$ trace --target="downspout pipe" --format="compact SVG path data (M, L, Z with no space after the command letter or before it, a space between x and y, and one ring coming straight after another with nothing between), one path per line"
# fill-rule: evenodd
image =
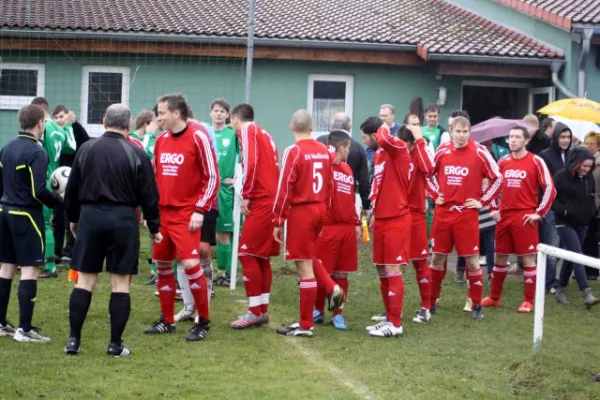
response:
M584 29L582 33L582 50L579 64L578 79L578 94L580 98L584 98L586 95L586 64L590 51L591 41L594 31L593 29Z
M575 98L578 96L573 93L565 86L563 82L561 82L558 74L562 67L564 63L553 61L550 67L551 69L551 76L553 84L555 85L564 96L571 98Z

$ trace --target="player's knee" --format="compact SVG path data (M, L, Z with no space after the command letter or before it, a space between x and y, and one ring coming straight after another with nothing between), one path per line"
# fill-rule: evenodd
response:
M187 259L181 261L181 264L185 270L187 270L193 268L199 264L199 260L197 259Z
M479 256L477 255L475 256L471 256L465 257L465 259L466 265L469 270L477 270L479 267Z
M0 277L7 279L12 279L16 272L16 265L14 264L10 264L4 263L0 268Z
M531 267L536 265L536 259L535 255L525 255L527 256L522 256L522 260L524 268L525 267Z
M97 279L97 275L88 273L78 272L77 282L75 286L75 287L79 289L83 289L87 291L92 292L94 289L96 285Z
M172 262L157 262L156 265L157 265L157 269L165 269L172 268L173 264Z
M199 257L200 259L204 259L204 260L212 258L211 257L211 247L209 243L206 243L202 242L200 246Z
M220 244L226 245L230 244L230 236L228 232L217 232L217 239Z
M498 265L506 265L508 261L508 257L506 255L502 255L496 254L494 260L495 264Z
M438 267L443 267L446 262L446 255L441 254L437 253L433 253L432 258L432 265Z
M129 287L130 275L111 274L110 276L112 291L114 293L129 293Z
M28 266L25 266L21 267L21 280L36 280L38 276L41 269L40 267Z

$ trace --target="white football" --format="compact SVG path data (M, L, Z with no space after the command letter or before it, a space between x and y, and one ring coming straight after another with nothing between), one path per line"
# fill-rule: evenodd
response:
M64 166L56 169L52 174L50 178L50 185L52 190L56 191L60 194L64 193L66 189L67 184L71 169L72 168Z

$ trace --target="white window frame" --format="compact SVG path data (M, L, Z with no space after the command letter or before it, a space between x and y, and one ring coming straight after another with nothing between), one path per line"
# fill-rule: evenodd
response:
M344 112L350 117L352 121L353 109L354 87L354 76L350 75L324 74L309 74L308 79L307 104L308 111L312 114L313 110L314 90L314 82L317 81L343 82L346 84L345 103L345 108ZM323 132L313 132L313 137L317 137L328 133L328 131Z
M549 104L555 101L555 86L549 86L547 87L541 87L533 88L529 89L528 99L529 103L528 102L529 113L535 113L538 111L533 109L533 97L538 94L544 94L548 95L548 104Z
M93 137L101 136L104 132L104 128L102 124L88 124L87 119L89 91L89 74L94 72L103 73L118 73L122 74L122 80L121 103L129 107L130 85L130 67L99 66L86 66L82 68L81 104L81 109L80 122L86 129L89 135Z
M26 96L4 95L0 95L0 110L17 110L26 105L30 104L35 97L45 96L45 64L13 63L5 63L0 61L0 69L31 70L37 71L37 81L36 96Z

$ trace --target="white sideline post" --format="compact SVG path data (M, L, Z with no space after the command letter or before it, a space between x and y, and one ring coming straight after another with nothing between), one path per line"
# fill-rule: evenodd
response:
M543 333L544 308L545 292L545 286L546 266L547 256L551 256L600 270L600 260L595 258L554 247L543 244L539 244L537 248L538 252L538 258L536 290L535 300L534 321L534 343L533 350L535 354L541 352Z
M232 250L231 267L230 286L230 290L235 290L237 277L238 255L238 250L240 231L241 203L241 193L243 188L242 183L242 168L236 157L234 193L233 216L233 231Z

